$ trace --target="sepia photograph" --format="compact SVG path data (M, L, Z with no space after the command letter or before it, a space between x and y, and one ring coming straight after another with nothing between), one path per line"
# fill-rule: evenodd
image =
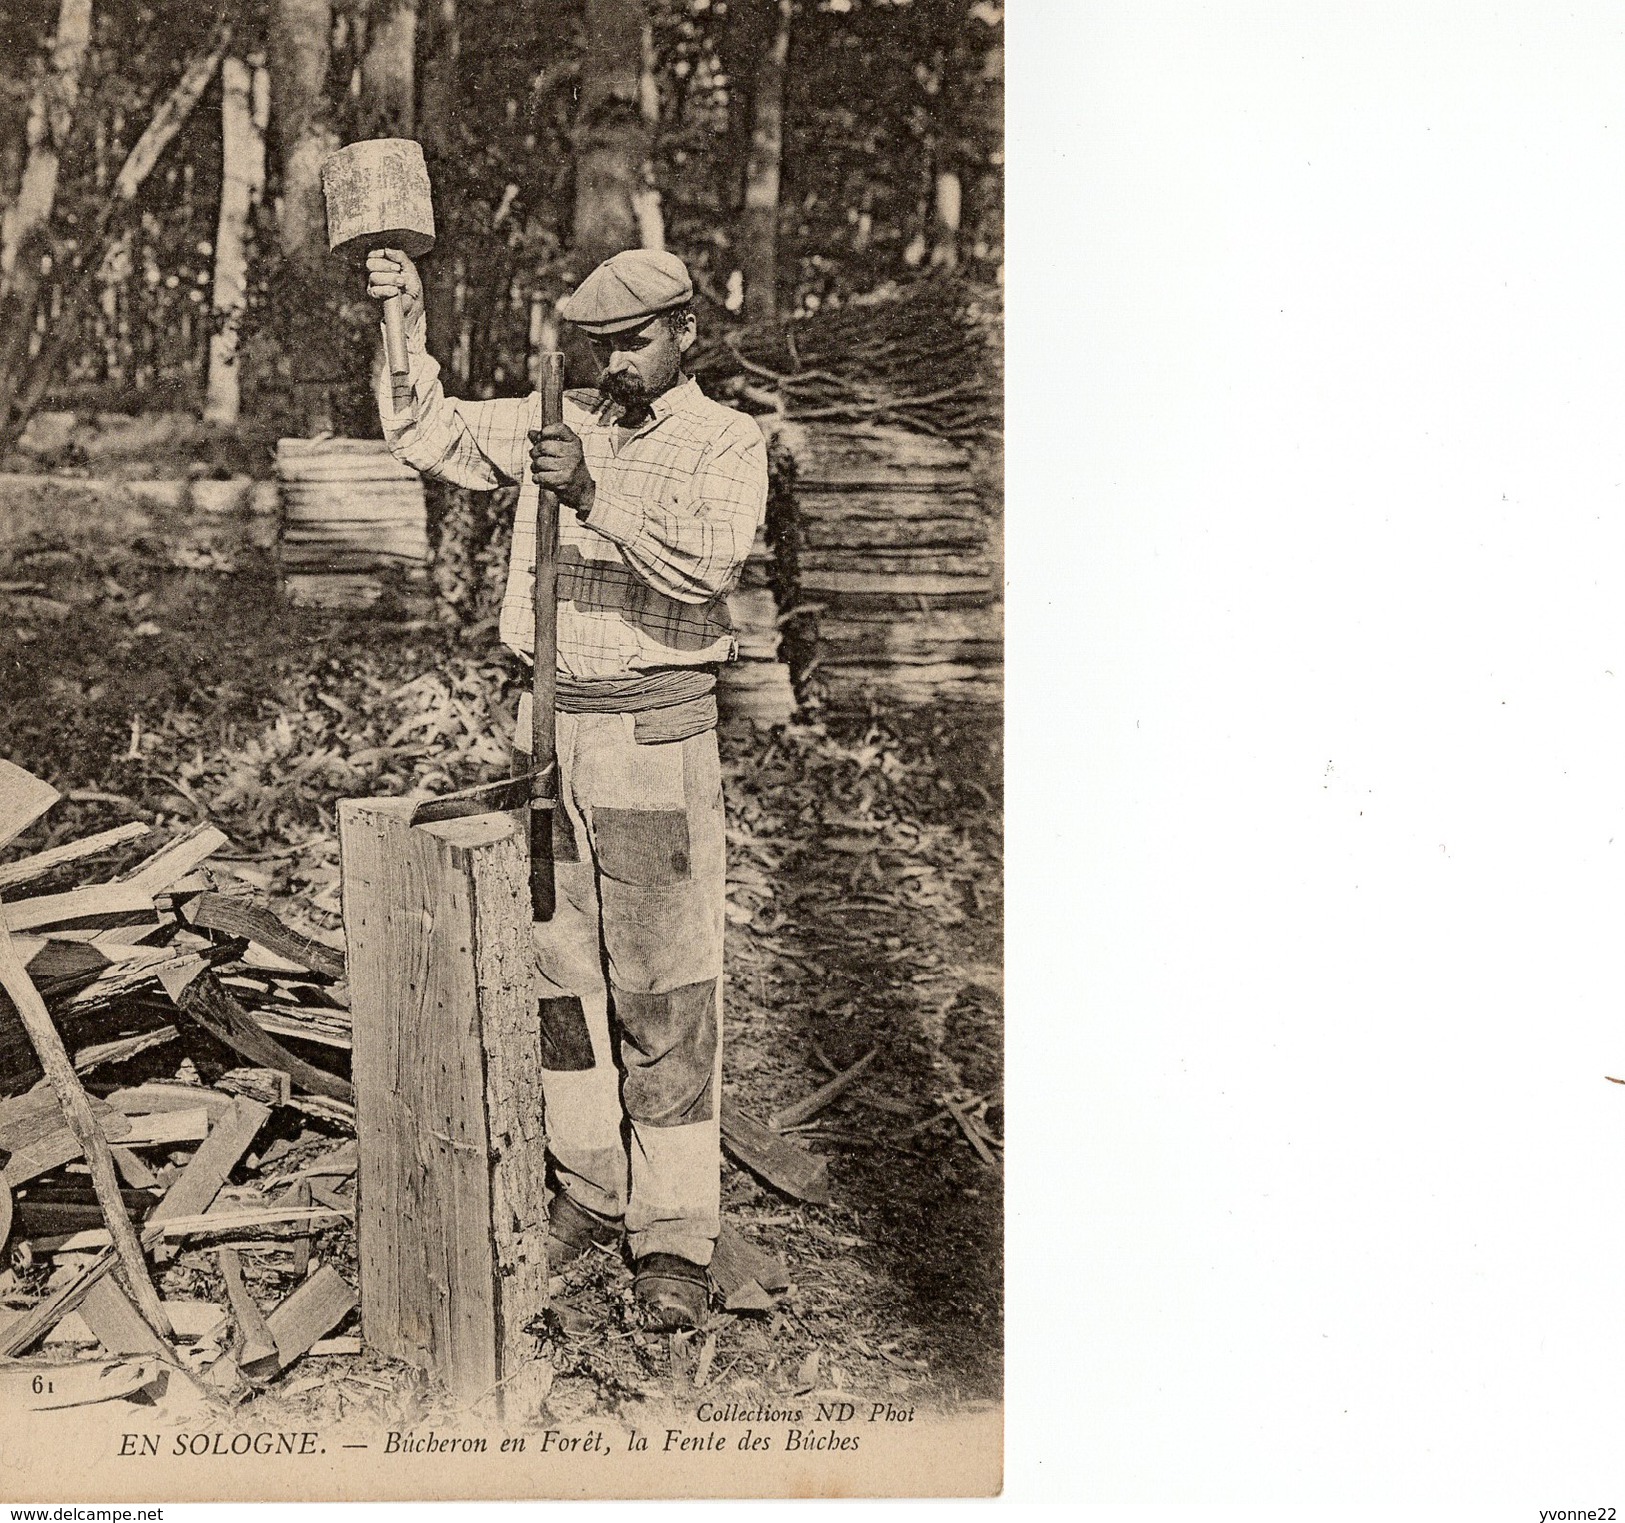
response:
M1004 1481L1004 3L987 0L11 0L0 8L0 1477L8 1503L993 1495Z

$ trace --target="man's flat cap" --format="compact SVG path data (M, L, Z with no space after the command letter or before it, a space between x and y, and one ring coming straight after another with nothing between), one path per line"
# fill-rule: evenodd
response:
M611 334L642 325L653 316L685 305L693 299L693 285L684 261L665 251L634 249L616 254L595 268L561 307L561 317L590 334Z

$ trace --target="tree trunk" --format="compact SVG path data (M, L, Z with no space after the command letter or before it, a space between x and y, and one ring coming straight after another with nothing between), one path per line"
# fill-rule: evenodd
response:
M958 262L958 239L961 222L961 180L957 169L943 166L939 151L939 164L935 180L934 209L934 227L930 264L933 269L956 269Z
M92 0L61 0L49 67L42 76L31 100L26 127L27 156L16 198L0 227L0 280L12 281L22 249L36 249L46 233L53 209L61 155L70 134L84 60L89 45L92 23Z
M420 0L416 66L418 130L438 208L444 208L442 193L457 146L455 124L460 92L460 34L457 0ZM450 261L431 257L422 272L425 288L425 309L428 349L448 365L457 342L456 285Z
M981 265L995 264L1002 273L1002 177L999 171L1004 155L1004 78L1002 45L996 44L987 49L976 85L974 100L978 137L985 146L985 166L975 182L971 217L973 258Z
M17 194L0 225L0 434L4 427L27 360L43 279L42 263L47 250L61 155L71 131L81 72L91 37L92 0L62 0L49 64L32 97L26 125L27 154Z
M4 226L19 191L25 162L27 103L20 99L0 101L0 227Z
M365 134L389 137L412 137L414 118L414 61L418 0L384 0L374 8L367 32L366 49L359 65Z
M264 188L265 136L269 113L269 81L267 69L229 58L222 64L222 178L215 250L212 302L217 324L210 340L204 418L225 425L236 424L240 410L240 377L238 367L238 321L246 301L247 273L246 236L249 217Z
M958 264L962 206L961 147L965 133L961 122L964 88L960 33L939 47L927 88L932 100L933 123L928 148L933 174L932 211L929 266L933 269L955 270ZM969 24L961 13L958 27Z
M282 184L277 213L278 238L283 255L294 267L297 286L321 290L333 277L327 269L326 216L320 177L322 163L340 144L331 124L325 85L331 57L333 22L332 0L272 0L268 32L271 79L271 125ZM314 435L332 428L332 402L325 376L309 372L308 356L291 355L295 367L294 384L307 433Z
M664 249L664 224L660 193L655 186L652 161L649 156L659 124L660 103L652 25L646 16L642 27L641 44L642 63L639 84L640 113L645 129L645 157L642 172L642 186L635 198L634 207L639 229L639 246L651 249Z
M790 41L792 0L750 0L758 6L771 5L776 12L776 23L756 57L751 90L751 142L745 170L743 206L739 232L739 262L744 282L744 313L747 321L775 320L778 313L778 235L780 176L782 160L785 74Z
M277 233L285 256L308 261L326 255L325 211L320 183L320 164L340 144L328 120L326 78L329 67L333 18L331 0L272 0L272 23L269 29L272 123L282 181Z
M170 142L176 137L206 89L230 41L230 28L218 28L210 53L192 63L154 113L125 160L92 225L79 236L80 262L55 288L52 320L46 341L31 362L0 370L0 440L11 441L39 404L70 337L76 334L75 317L108 257L117 257L117 244L109 242L114 222L135 200ZM22 334L26 353L27 329Z
M576 194L570 277L579 283L598 263L623 250L641 246L643 233L638 214L649 156L650 135L641 104L645 10L643 0L585 0L586 50L581 63L579 104L573 131ZM597 371L585 339L573 328L567 330L564 347L569 385L587 385Z
M576 183L573 272L578 280L609 255L640 245L637 206L649 153L649 134L640 105L645 10L642 0L586 0L586 50L581 69L580 101L574 132Z

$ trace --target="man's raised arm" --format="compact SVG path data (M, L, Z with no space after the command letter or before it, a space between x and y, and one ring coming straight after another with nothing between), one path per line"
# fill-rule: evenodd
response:
M532 418L533 401L522 398L472 402L446 397L440 382L440 364L427 352L421 280L411 260L399 249L377 249L368 255L368 295L379 301L398 294L402 298L412 396L410 410L395 412L390 375L380 352L374 371L374 390L385 440L395 458L427 475L475 489L488 489L521 479L526 457L526 430Z

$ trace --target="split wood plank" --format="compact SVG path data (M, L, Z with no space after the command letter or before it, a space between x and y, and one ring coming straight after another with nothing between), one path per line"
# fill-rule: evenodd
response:
M178 1111L206 1110L212 1123L227 1115L233 1108L233 1098L207 1086L157 1080L134 1086L112 1090L106 1097L106 1103L113 1109L126 1116L139 1116Z
M0 907L0 923L13 932L91 921L111 923L112 918L126 919L130 917L153 918L157 914L151 894L135 884L105 884L54 894L14 900Z
M64 1124L60 1104L53 1090L44 1080L25 1093L0 1100L0 1150L15 1153ZM90 1096L89 1102L92 1112L102 1119L104 1126L117 1127L112 1107L105 1101Z
M353 1194L347 1195L322 1183L318 1178L302 1182L296 1187L295 1196L301 1192L305 1192L316 1201L332 1209L349 1212L354 1210L355 1198Z
M330 1265L323 1265L297 1288L265 1321L276 1346L280 1369L285 1370L335 1327L360 1302L357 1293Z
M312 1248L312 1238L307 1235L295 1239L293 1247L291 1271L295 1278L302 1279L308 1274ZM309 1208L313 1203L314 1185L309 1181L300 1181L289 1194L288 1203L295 1208ZM338 1206L337 1198L324 1189L322 1204L332 1207ZM353 1201L344 1204L353 1207Z
M112 1270L118 1258L110 1245L100 1256L36 1307L0 1326L0 1357L14 1357L22 1354L71 1311L76 1310L91 1289Z
M229 842L228 837L215 826L199 824L167 844L134 868L118 876L113 882L138 888L151 895L164 892Z
M84 951L92 955L109 959L109 966L96 972L95 977L70 997L65 1007L67 1011L77 1015L108 1004L142 984L156 981L161 971L199 952L198 947L174 943L163 946L119 945L96 936ZM230 954L230 948L216 948L204 941L207 953L222 958ZM157 927L132 927L146 934ZM203 939L187 937L195 942Z
M60 797L58 791L48 783L9 761L0 760L0 848L7 844L47 812Z
M183 1365L172 1347L147 1324L115 1277L109 1275L93 1286L82 1302L79 1313L98 1341L111 1354L147 1356L161 1361L173 1378L178 1378L195 1392L199 1390L193 1374Z
M99 1067L122 1062L152 1048L177 1039L178 1033L174 1026L166 1025L136 1035L87 1046L74 1053L73 1061L76 1072L86 1074Z
M116 924L98 932L94 929L70 933L76 936L86 935L93 946L108 955L113 955L114 949L125 947L136 949L150 949L151 938L166 930L166 926L156 923L147 924L132 921L128 923ZM67 932L54 932L60 938L71 934Z
M123 1146L132 1148L170 1146L180 1143L204 1141L209 1132L209 1113L206 1107L199 1106L193 1109L150 1113L129 1119L129 1129L120 1140Z
M721 1106L721 1135L723 1144L738 1161L768 1183L796 1198L819 1204L830 1203L827 1160L780 1136L724 1095Z
M289 1102L291 1107L335 1125L346 1127L354 1131L356 1123L356 1110L354 1105L314 1095L294 1095Z
M350 1082L319 1068L296 1056L259 1027L245 1009L223 988L216 975L204 969L200 959L196 968L179 969L160 978L181 1012L255 1065L285 1071L293 1084L318 1095L353 1106L354 1090Z
M27 972L17 960L8 932L0 927L0 981L17 1012L62 1107L63 1113L85 1154L97 1194L103 1206L109 1232L142 1313L157 1332L167 1337L171 1331L149 1274L141 1246L124 1211L117 1178L107 1142L54 1024Z
M353 1049L352 1037L306 1020L284 1015L279 1009L259 1008L249 1012L256 1024L263 1030L274 1035L291 1037L347 1051Z
M156 1188L159 1182L159 1176L136 1152L124 1146L111 1146L110 1151L120 1175L131 1188L140 1189Z
M731 1298L752 1284L764 1291L785 1290L790 1282L788 1272L780 1259L759 1249L730 1224L724 1221L716 1243L709 1273L723 1295L729 1309L762 1309L757 1306L736 1305Z
M14 1223L17 1236L40 1246L55 1243L78 1233L103 1228L105 1219L101 1206L93 1201L54 1198L31 1193L16 1203ZM122 1198L127 1212L138 1214L150 1210L156 1203L158 1196L132 1191Z
M354 1211L312 1207L308 1209L269 1208L240 1211L218 1209L202 1214L173 1219L151 1230L153 1239L177 1240L193 1236L218 1238L251 1236L283 1238L300 1236L316 1227L331 1226L354 1219ZM104 1227L80 1232L52 1244L53 1252L77 1252L106 1247L110 1238Z
M168 1352L167 1347L147 1324L113 1277L109 1276L97 1282L87 1293L80 1305L79 1314L93 1335L109 1354L148 1354L164 1357Z
M238 1097L214 1126L148 1219L149 1225L207 1211L231 1173L271 1114L269 1107L251 1099ZM171 1255L166 1245L154 1252L160 1263Z
M82 1156L83 1148L76 1134L63 1117L52 1095L53 1114L49 1126L11 1151L1 1175L8 1186L14 1188ZM116 1114L102 1112L103 1135L113 1142L121 1138L127 1128L127 1122Z
M126 841L140 838L150 833L150 827L140 821L126 824L48 849L0 867L0 891L33 881L60 866L100 853Z
M241 1348L236 1357L240 1368L246 1373L254 1373L258 1367L278 1359L277 1344L258 1307L248 1292L242 1273L240 1257L234 1248L223 1246L217 1250L217 1258L240 1336Z
M807 1097L773 1114L768 1124L776 1131L781 1131L809 1120L849 1089L878 1056L880 1049L877 1045L850 1067L837 1075Z
M216 892L207 892L197 896L183 910L183 918L196 928L216 930L229 935L243 937L297 964L299 968L337 980L345 978L345 959L339 952L293 930L265 907Z
M173 1299L165 1297L163 1304L178 1339L182 1341L194 1340L210 1335L218 1329L228 1314L213 1302L191 1299ZM44 1345L65 1344L88 1344L97 1340L80 1312L68 1312L43 1339Z
M312 1163L288 1174L280 1176L270 1183L278 1185L301 1179L352 1176L356 1173L358 1165L358 1148L355 1141L347 1141Z
M292 1099L291 1086L288 1074L280 1069L257 1067L245 1067L222 1075L216 1082L216 1087L226 1092L259 1102L273 1108L288 1106Z

